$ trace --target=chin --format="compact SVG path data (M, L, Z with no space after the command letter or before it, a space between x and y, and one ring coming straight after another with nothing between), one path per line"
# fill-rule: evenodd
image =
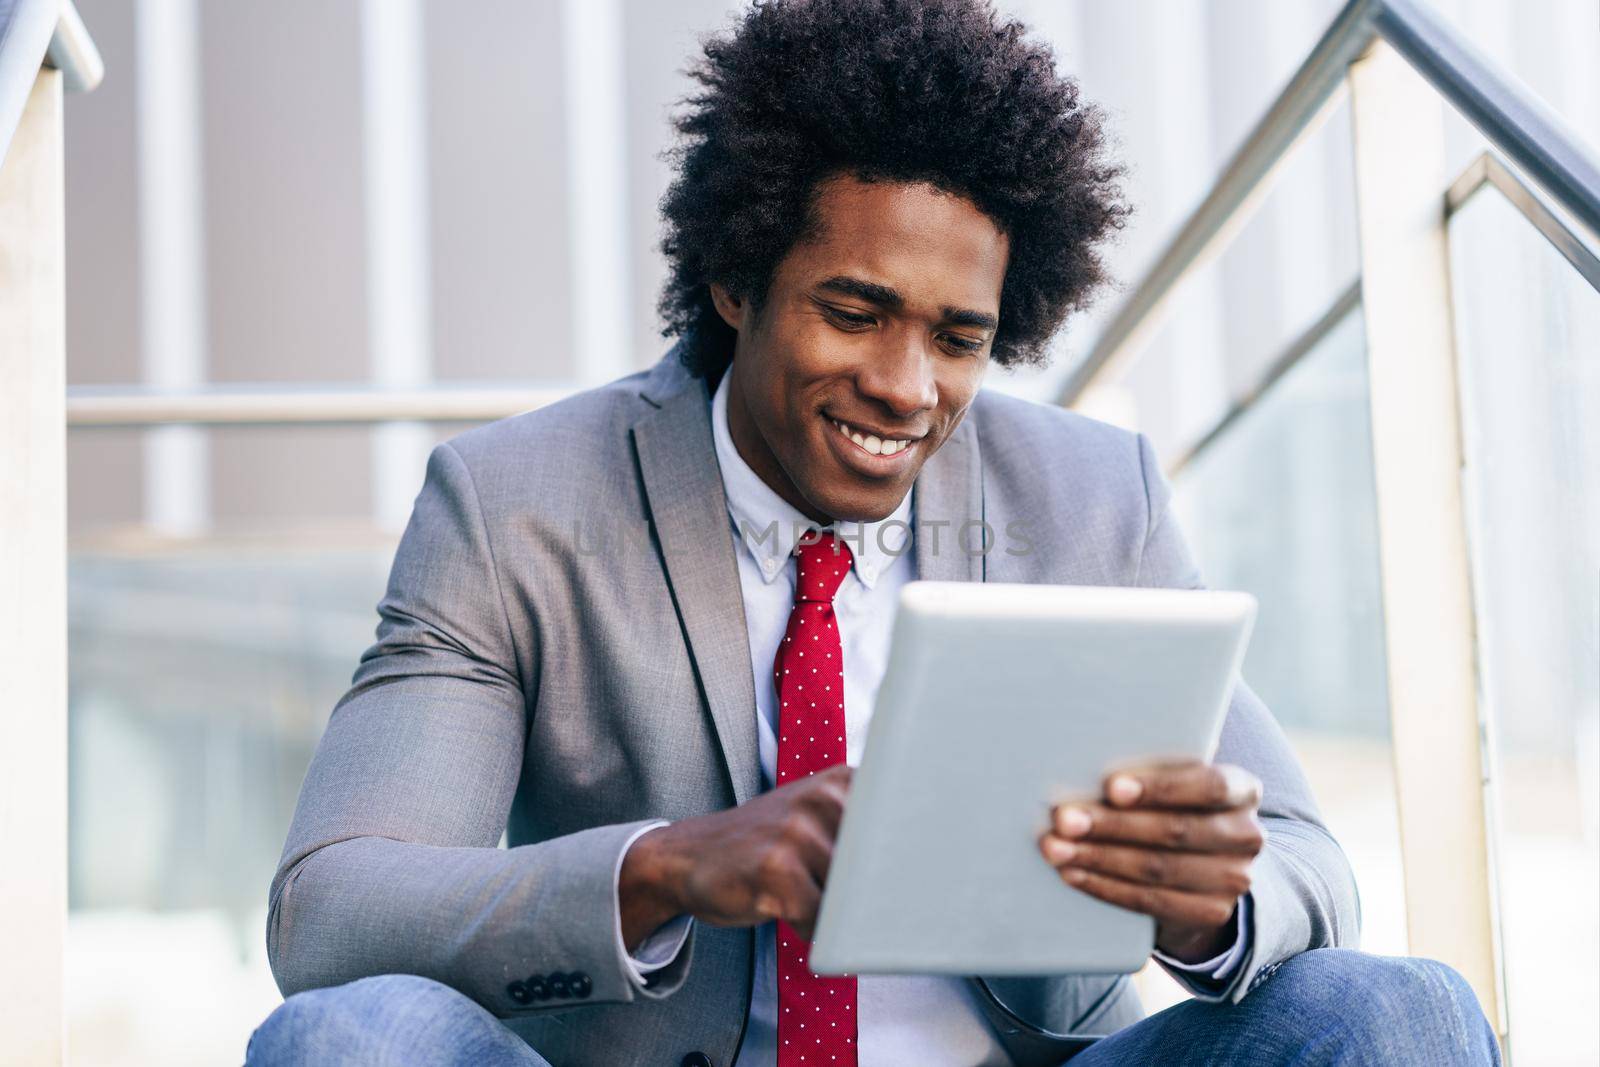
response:
M878 486L864 488L833 486L819 489L816 495L808 494L808 498L816 502L820 511L832 516L838 521L876 522L888 518L900 504L909 488L903 490Z

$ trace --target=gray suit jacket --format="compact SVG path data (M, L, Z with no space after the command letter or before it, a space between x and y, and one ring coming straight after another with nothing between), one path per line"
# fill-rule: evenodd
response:
M710 427L707 384L684 373L672 352L653 368L541 410L470 430L435 448L379 608L380 624L313 757L271 891L267 936L271 965L284 995L388 972L440 979L482 1004L556 1065L673 1063L695 1049L727 1067L741 1041L752 983L753 933L696 923L685 952L641 990L630 979L619 947L614 881L625 839L647 820L687 818L745 802L760 791L754 692L737 567ZM1197 587L1201 580L1168 509L1169 492L1144 438L1055 408L981 391L961 425L915 482L918 576L946 580ZM1324 827L1296 760L1266 707L1241 683L1229 709L1217 759L1249 767L1265 784L1262 813L1269 841L1254 871L1252 949L1237 978L1214 998L1240 999L1281 960L1312 947L1355 944L1360 921L1355 886L1345 856ZM979 1001L1019 1065L1057 1063L1083 1043L1071 1035L1106 1033L1140 1017L1138 999L1124 976L973 977ZM1017 521L1032 551L973 555L953 549L951 531L980 518L998 532ZM520 1003L515 980L580 973L588 995ZM942 518L951 524L936 554L923 525Z

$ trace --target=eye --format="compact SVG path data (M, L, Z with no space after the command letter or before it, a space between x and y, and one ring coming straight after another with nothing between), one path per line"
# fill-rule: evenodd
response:
M985 343L984 341L954 334L945 333L939 335L939 339L952 349L962 353L975 353L981 350Z
M863 330L875 325L875 319L871 316L855 313L827 304L819 304L825 315L835 325L842 329L853 332Z

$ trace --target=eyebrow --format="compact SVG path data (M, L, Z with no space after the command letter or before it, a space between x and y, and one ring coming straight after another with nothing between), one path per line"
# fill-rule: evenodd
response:
M891 310L900 310L905 305L905 299L899 291L891 287L844 275L837 275L824 280L815 287L819 290L828 291L858 298ZM943 321L949 324L991 330L997 328L998 321L995 316L982 311L947 306L941 309Z

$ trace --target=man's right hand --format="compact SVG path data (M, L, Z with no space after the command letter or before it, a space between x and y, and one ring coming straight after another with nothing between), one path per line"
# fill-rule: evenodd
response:
M720 926L754 926L777 918L786 921L803 937L810 940L850 782L851 768L843 764L775 788L735 808L677 822L644 834L626 851L618 887L624 940L630 951L660 926L681 913Z

